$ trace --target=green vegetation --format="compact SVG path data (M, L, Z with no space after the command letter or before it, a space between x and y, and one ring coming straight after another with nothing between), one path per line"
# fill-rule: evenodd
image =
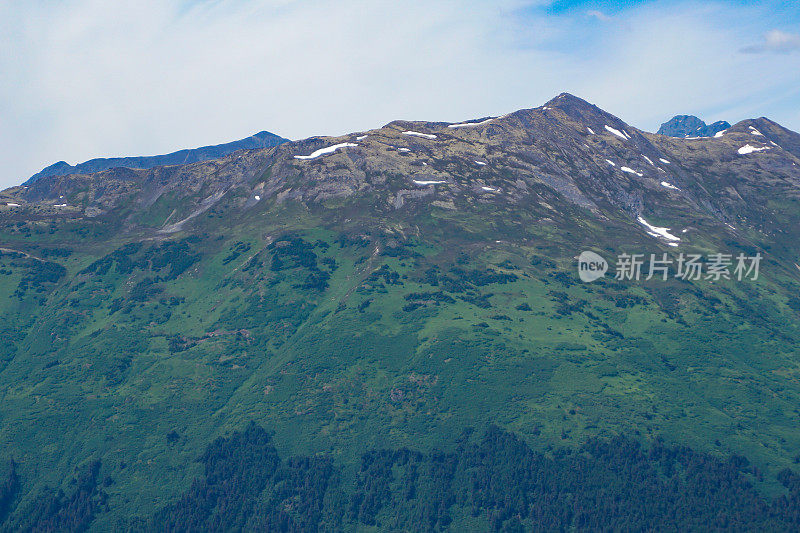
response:
M631 438L589 439L577 449L555 447L547 453L537 452L519 438L492 425L479 437L468 427L446 450L377 449L364 452L355 470L344 470L330 454L282 458L267 431L252 423L245 430L214 440L198 460L204 469L179 498L145 518L120 520L117 528L135 531L360 531L365 529L431 531L502 531L708 529L791 531L800 527L800 477L786 469L777 476L789 495L769 500L758 493L750 480L764 475L739 455L724 460L683 447L671 447L657 441L647 450ZM26 530L83 530L104 511L110 479L101 484L98 479L99 462L93 462L74 483L70 493L46 491L29 512Z
M0 461L11 466L0 473L0 517L10 529L199 529L368 530L382 529L527 530L563 524L579 529L699 525L745 529L795 529L798 484L792 471L800 448L797 277L778 263L766 262L759 282L661 281L579 283L573 262L577 250L591 248L608 257L627 247L662 253L655 239L625 245L627 229L581 230L563 220L558 227L525 221L532 208L517 211L521 224L511 224L489 205L463 215L429 206L395 217L343 201L333 209L288 202L242 216L207 211L188 232L168 236L130 233L108 242L92 236L114 233L101 218L76 234L75 224L62 222L35 238L17 232L16 222L1 231L8 236L0 261L0 328L7 341L0 346L0 381L3 389ZM492 427L482 438L465 430Z

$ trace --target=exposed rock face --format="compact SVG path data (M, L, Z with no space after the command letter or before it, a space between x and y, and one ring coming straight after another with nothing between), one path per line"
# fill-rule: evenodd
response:
M667 122L662 124L657 133L663 135L680 138L699 137L712 137L719 132L724 131L732 126L726 121L718 121L708 125L696 116L688 115L677 115Z
M42 177L73 174L87 174L115 168L146 169L161 166L187 164L223 157L238 150L273 147L289 140L265 131L240 140L222 144L191 149L186 149L163 155L93 159L74 166L62 161L50 165L30 178L27 183L31 183Z
M239 152L205 162L137 170L116 168L93 174L48 177L1 193L18 215L89 217L105 213L124 221L128 228L139 228L142 220L161 235L187 229L217 204L244 216L265 202L323 203L333 199L365 202L384 213L421 207L469 212L482 205L505 209L523 209L541 218L601 220L622 219L641 232L638 217L674 220L710 218L722 227L747 225L769 236L786 232L786 227L800 227L800 213L790 208L776 217L775 207L800 199L800 136L765 118L742 121L713 138L679 139L640 131L616 117L570 94L561 94L541 107L514 112L504 116L461 123L395 121L375 130L336 137L315 137L272 147ZM159 218L149 213L156 209L170 216Z

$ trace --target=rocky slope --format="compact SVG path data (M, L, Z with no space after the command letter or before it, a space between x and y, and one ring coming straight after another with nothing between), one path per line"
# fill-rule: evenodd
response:
M169 204L172 208L165 218L147 221L157 232L168 233L180 230L187 221L222 201L226 208L251 209L259 202L288 200L312 202L369 196L382 209L397 210L408 204L428 204L456 211L487 203L510 206L532 201L543 217L559 212L548 201L583 210L597 220L622 218L634 231L647 232L637 218L655 219L670 227L682 226L685 220L711 225L716 231L733 232L737 224L763 238L793 231L799 221L795 207L800 183L800 136L765 118L740 122L714 138L678 140L637 130L610 114L574 96L562 94L539 108L523 110L500 117L459 124L396 121L376 130L332 138L313 138L199 163L150 169L114 169L99 173L59 176L6 190L3 194L9 215L32 213L82 218L124 212L127 228L135 229L156 205Z

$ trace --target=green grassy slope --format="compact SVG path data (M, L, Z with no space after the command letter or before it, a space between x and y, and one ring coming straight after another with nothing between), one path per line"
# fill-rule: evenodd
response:
M466 428L498 424L540 447L554 444L578 447L591 437L621 435L651 443L656 437L717 455L743 454L771 475L794 462L800 442L796 279L779 265L766 263L759 282L602 281L589 285L578 282L573 256L586 247L610 256L628 230L618 221L600 229L587 220L545 225L485 209L466 215L426 206L400 218L378 218L361 204L309 207L291 202L265 205L255 212L220 219L213 209L198 220L196 230L167 238L106 242L80 240L69 226L11 244L34 257L5 251L0 259L0 300L8 342L3 347L1 438L6 458L13 458L25 483L19 510L47 484L60 487L63 477L94 460L102 460L109 509L98 525L125 515L146 515L177 497L199 473L195 458L215 438L255 422L272 430L282 455L328 453L343 464L354 464L366 449L408 447L426 450L444 445ZM626 245L642 252L661 252L662 244L642 237ZM767 478L763 490L780 490L773 477Z

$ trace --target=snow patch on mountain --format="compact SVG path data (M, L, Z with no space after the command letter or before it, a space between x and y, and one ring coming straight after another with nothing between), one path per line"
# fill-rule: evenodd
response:
M770 149L770 147L756 147L749 145L751 144L747 144L737 150L740 155L745 155Z
M680 241L681 239L675 236L670 233L670 228L653 226L642 217L638 215L637 221L648 229L647 233L652 236L656 237L660 237L665 239L669 241Z
M489 123L495 119L492 118L477 122L467 122L455 124L448 125L448 128L461 128L478 126L484 124Z
M423 133L414 131L404 131L403 134L406 135L420 137L428 139L436 139L437 137L436 135Z
M625 166L624 166L619 169L623 172L634 174L642 178L643 174L636 171L629 167Z
M628 140L631 138L626 132L618 130L607 125L604 125L605 129L611 133L623 139L624 140Z
M359 144L344 142L346 143L341 143L328 147L317 150L308 155L295 155L294 157L295 159L306 160L314 159L318 157L332 153L342 148L351 147L357 147Z

